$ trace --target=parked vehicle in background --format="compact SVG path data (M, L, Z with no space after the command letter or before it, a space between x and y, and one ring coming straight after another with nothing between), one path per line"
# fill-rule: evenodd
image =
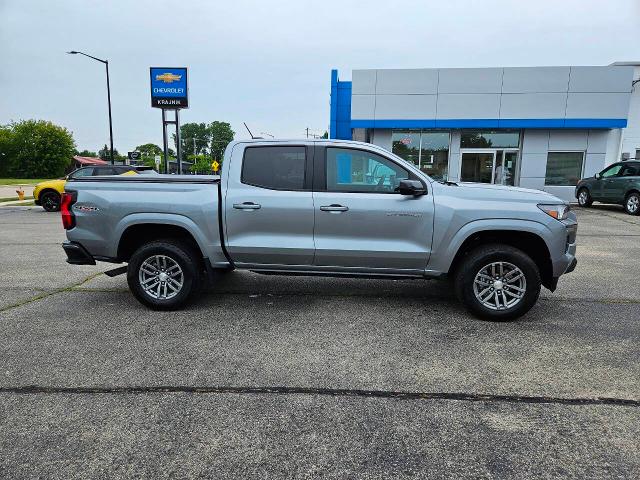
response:
M112 165L104 166L90 166L78 168L63 178L41 182L35 185L33 193L35 205L41 205L45 210L50 212L59 210L61 197L67 181L83 176L119 175L129 172L141 173L142 172L155 172L151 167L145 166L119 165L111 166Z
M450 278L459 299L477 316L497 320L517 319L536 303L542 285L553 291L560 276L575 269L577 218L564 201L542 191L496 185L437 182L400 157L372 144L336 140L276 141L257 140L232 142L226 149L220 177L159 175L154 176L74 177L67 185L62 204L62 216L68 240L63 246L71 264L95 264L95 260L129 264L110 273L126 273L130 289L138 300L153 309L177 309L194 297L205 275L212 279L225 270L239 268L267 274L287 274L403 278Z
M576 186L575 195L581 207L590 207L594 201L611 204L618 204L623 206L629 215L640 215L640 161L626 161L613 164L591 177L583 179Z

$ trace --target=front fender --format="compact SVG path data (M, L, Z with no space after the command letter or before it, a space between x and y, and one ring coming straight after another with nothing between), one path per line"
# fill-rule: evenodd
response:
M551 252L553 248L553 235L548 226L542 223L530 220L499 218L491 218L472 221L465 224L454 232L447 232L439 242L439 244L434 246L427 268L427 273L447 273L458 251L464 242L473 235L481 232L500 231L504 231L525 232L534 234L543 239L549 250Z

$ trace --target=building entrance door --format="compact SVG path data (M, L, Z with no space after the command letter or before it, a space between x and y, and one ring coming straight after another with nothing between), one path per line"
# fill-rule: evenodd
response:
M518 155L518 150L464 150L461 154L461 165L460 178L461 182L489 183L514 186L516 182Z
M493 183L494 173L493 175L496 153L495 151L488 151L466 151L462 152L461 165L461 171L460 178L461 182L489 183Z

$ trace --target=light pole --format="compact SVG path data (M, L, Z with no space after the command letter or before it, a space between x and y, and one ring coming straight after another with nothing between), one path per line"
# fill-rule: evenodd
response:
M110 154L111 164L114 164L113 134L112 125L112 121L111 106L110 93L109 70L108 60L103 60L79 51L69 51L68 54L80 54L100 62L104 64L106 68L107 91L108 103L109 128L110 136Z

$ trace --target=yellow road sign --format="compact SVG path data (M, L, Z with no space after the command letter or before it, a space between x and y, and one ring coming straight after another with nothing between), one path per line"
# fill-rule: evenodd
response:
M220 166L219 162L214 160L211 165L214 172L218 172Z

